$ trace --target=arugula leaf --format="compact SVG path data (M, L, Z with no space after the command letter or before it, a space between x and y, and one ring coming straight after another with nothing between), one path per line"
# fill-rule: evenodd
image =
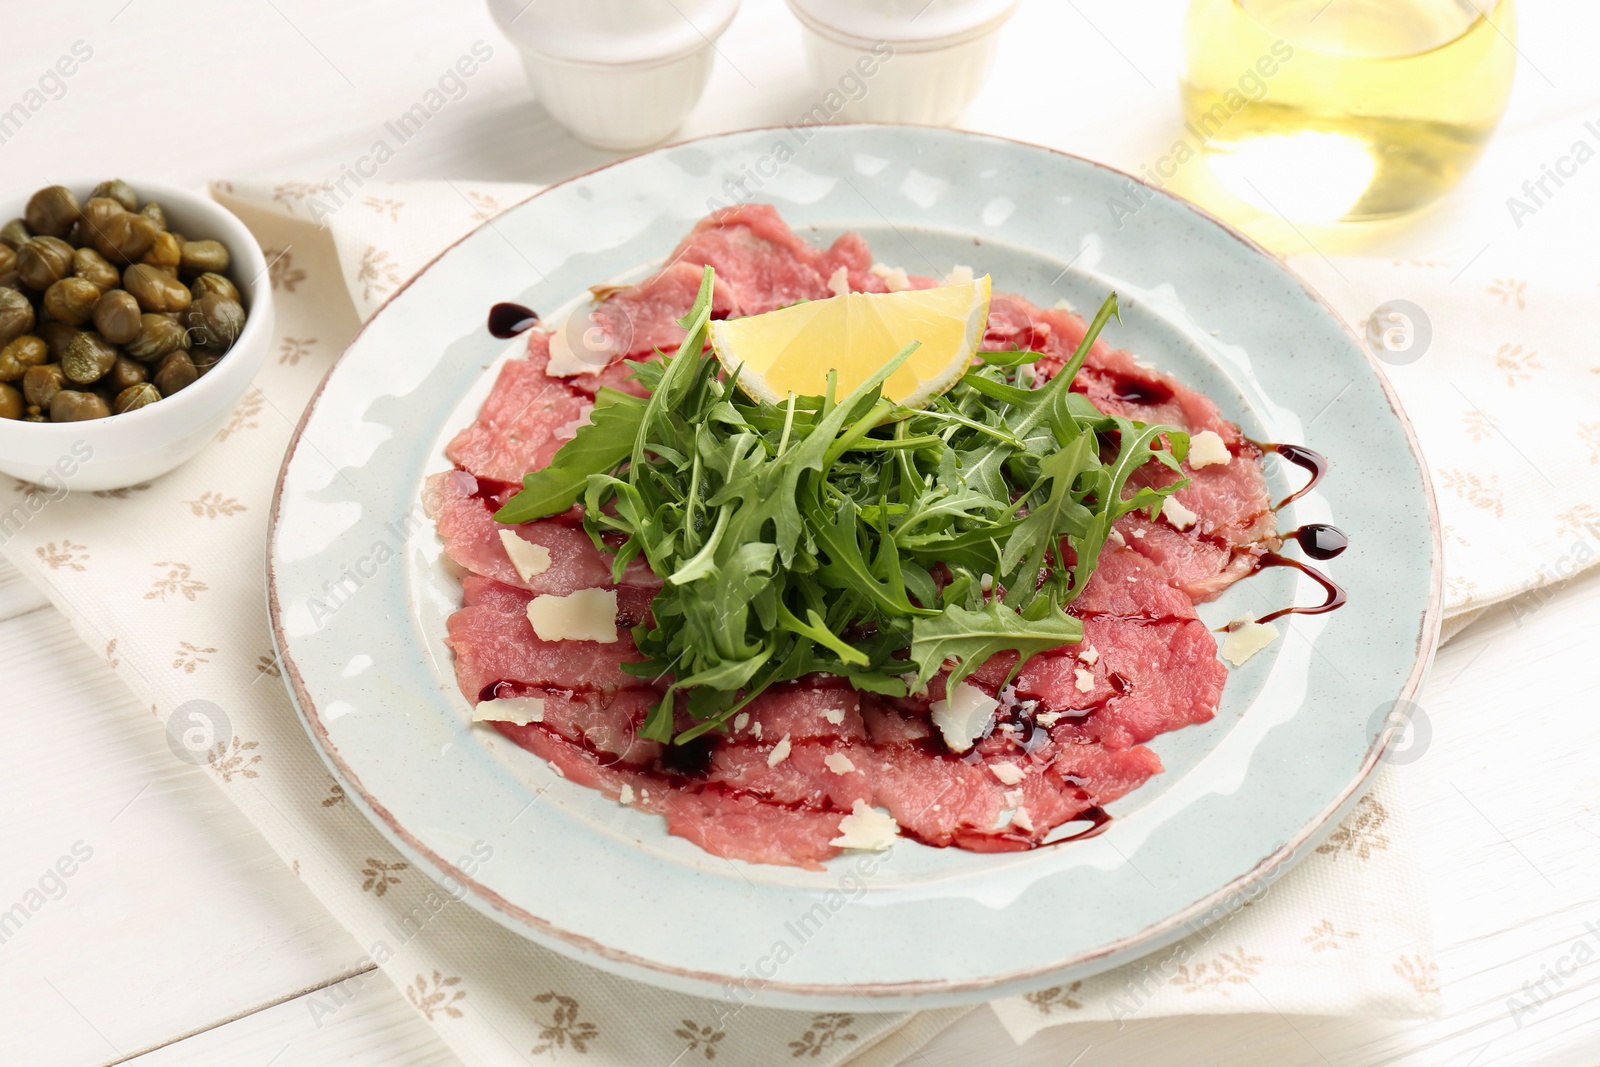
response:
M918 684L926 683L949 661L957 661L946 682L947 690L952 689L993 655L1008 651L1016 652L1019 658L1018 667L1031 655L1081 641L1083 632L1080 620L1056 611L1037 621L1030 621L999 600L990 600L981 609L970 611L958 604L949 604L938 617L915 621L910 649L911 658L918 666Z
M1188 434L1169 426L1142 426L1120 417L1113 417L1120 439L1119 454L1113 463L1098 470L1095 475L1094 494L1101 503L1081 541L1076 544L1077 560L1074 566L1071 599L1081 594L1098 563L1100 553L1116 519L1141 508L1149 508L1152 519L1166 496L1189 483L1186 477L1158 490L1143 488L1130 499L1124 499L1123 492L1130 476L1152 458L1178 471L1180 459L1187 455ZM1153 447L1162 435L1172 440L1172 451L1158 450Z
M1063 535L1073 534L1081 538L1089 532L1094 516L1072 493L1079 476L1099 465L1093 452L1094 434L1080 433L1068 446L1050 455L1039 464L1041 478L1025 501L1038 495L1040 486L1048 486L1048 495L1032 507L1008 538L1000 560L1001 572L1009 574L1016 570L1022 580L1012 586L1006 597L1008 603L1019 605L1034 591L1026 577L1039 573L1049 551L1055 549Z
M507 524L518 524L565 511L576 503L586 487L589 476L610 471L630 455L643 421L646 404L644 399L607 388L598 390L589 421L579 427L573 439L562 446L547 467L525 475L522 488L494 515L495 521Z

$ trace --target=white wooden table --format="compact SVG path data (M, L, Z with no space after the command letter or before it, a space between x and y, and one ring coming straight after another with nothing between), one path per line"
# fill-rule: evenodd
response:
M90 853L23 927L0 943L0 1064L448 1065L457 1062L380 975L320 1027L308 1006L362 954L207 778L172 759L151 721L42 595L0 564L0 911L23 897L65 855ZM1541 730L1543 708L1600 706L1592 637L1600 604L1600 573L1589 574L1543 600L1494 612L1443 651L1422 702L1432 736L1425 760L1407 767L1434 920L1447 1013L1430 1022L1250 1016L1166 1019L1049 1031L1017 1050L986 1011L973 1012L911 1061L929 1067L981 1064L1587 1064L1600 1063L1600 960L1572 969L1568 947L1600 927L1600 720L1569 715ZM461 100L452 102L382 170L381 178L460 177L538 182L557 179L608 158L567 138L528 98L517 59L476 2L283 0L81 0L76 5L5 4L0 112L19 100L55 59L83 40L93 57L0 144L5 186L126 173L190 181L254 174L333 177L478 38L496 50ZM1132 169L1170 143L1181 0L1031 0L1006 32L998 70L966 125L1070 149ZM1375 236L1386 254L1425 255L1462 246L1470 209L1509 196L1536 165L1518 146L1555 140L1600 113L1595 17L1580 3L1527 0L1522 49L1529 62L1499 141L1453 201L1427 216ZM810 104L795 25L778 0L744 0L708 92L683 134L797 120ZM1514 1020L1507 1001L1532 989L1548 1000ZM1600 196L1600 185L1575 186L1568 196Z

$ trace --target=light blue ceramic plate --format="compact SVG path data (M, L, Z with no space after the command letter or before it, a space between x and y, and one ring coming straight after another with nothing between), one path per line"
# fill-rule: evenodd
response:
M741 132L665 148L554 186L454 245L376 315L329 374L284 462L268 550L272 617L291 692L309 731L349 795L414 865L467 886L472 905L519 934L610 971L689 992L816 1009L949 1005L1023 991L1107 968L1177 939L1306 852L1356 798L1382 755L1387 707L1414 695L1435 647L1440 556L1429 486L1406 421L1364 349L1316 296L1261 249L1188 205L1161 194L1117 227L1106 200L1125 196L1125 174L1043 148L941 129L853 126ZM469 719L442 636L460 589L418 504L425 476L446 466L442 444L473 415L508 347L483 328L490 304L511 299L545 311L569 303L595 283L641 276L739 179L807 236L825 240L848 228L865 233L882 261L934 275L962 262L1040 303L1094 308L1110 288L1122 295L1125 321L1106 336L1209 394L1255 439L1308 444L1334 460L1320 489L1280 516L1284 527L1326 519L1349 531L1352 549L1327 567L1349 590L1349 607L1329 615L1286 619L1281 640L1231 675L1217 719L1156 739L1167 772L1111 808L1116 820L1101 837L1021 854L987 855L901 843L886 857L841 856L824 874L724 861L665 833L662 822L554 776L544 763ZM1209 623L1321 597L1311 582L1277 569L1240 584L1202 611ZM478 840L492 844L495 858L470 878L454 865ZM1273 469L1275 494L1299 484L1297 472Z

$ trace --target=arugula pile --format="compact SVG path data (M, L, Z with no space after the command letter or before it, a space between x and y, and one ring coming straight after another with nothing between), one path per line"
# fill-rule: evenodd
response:
M640 732L655 740L672 741L677 710L693 724L676 735L679 743L720 727L766 687L819 671L842 676L860 690L901 697L952 662L951 687L997 652L1015 651L1020 659L1082 639L1082 626L1063 609L1084 589L1115 519L1140 508L1155 516L1166 496L1186 482L1124 494L1130 474L1153 458L1177 471L1189 445L1183 430L1104 415L1068 387L1118 303L1109 295L1070 362L1044 386L1031 389L1033 352L988 353L950 390L922 410L909 410L880 395L881 385L916 346L910 346L849 396L834 398L832 374L825 397L795 397L778 406L751 400L705 347L713 273L707 266L698 298L680 325L689 332L676 357L636 364L635 377L651 391L648 399L600 389L590 421L494 516L502 523L524 523L583 504L586 529L599 550L615 554L615 576L640 554L665 585L652 604L653 622L632 631L645 662L623 666L640 676L674 678Z

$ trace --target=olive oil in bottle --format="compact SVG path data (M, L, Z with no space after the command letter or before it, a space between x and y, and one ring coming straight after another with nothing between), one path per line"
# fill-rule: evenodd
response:
M1450 189L1477 160L1506 106L1516 61L1514 0L1192 0L1185 26L1186 66L1180 87L1187 132L1197 142L1217 179L1229 192L1265 211L1313 223L1384 218L1420 207Z

